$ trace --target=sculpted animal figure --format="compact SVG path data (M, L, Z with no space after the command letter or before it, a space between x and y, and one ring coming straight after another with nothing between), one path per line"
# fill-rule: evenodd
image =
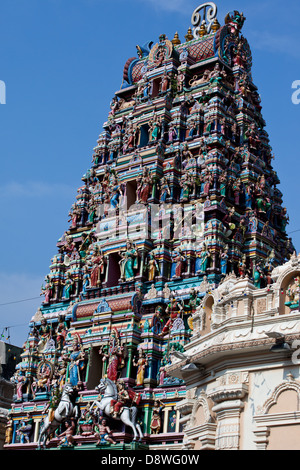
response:
M54 412L54 417L50 422L49 416L46 417L40 431L38 442L38 448L45 447L50 436L63 422L70 418L78 418L78 411L76 406L72 403L71 399L74 393L74 388L70 384L66 384L63 389L62 395L59 403L57 407Z
M118 393L116 384L108 378L100 379L100 382L96 389L103 396L101 401L95 400L91 406L91 410L95 406L104 413L107 417L112 417L111 404L112 400L117 400ZM143 434L139 424L136 421L137 411L138 411L136 406L124 406L121 412L118 417L113 417L113 419L121 420L125 425L129 426L133 430L134 436L133 441L139 440L141 441L143 437Z

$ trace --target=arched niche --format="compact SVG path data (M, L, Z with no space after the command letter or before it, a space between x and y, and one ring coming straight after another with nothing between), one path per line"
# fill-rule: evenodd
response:
M280 285L279 294L279 315L288 314L293 310L293 306L298 310L298 305L294 303L296 301L295 297L293 300L294 295L299 297L299 290L297 293L297 283L296 279L299 277L300 279L300 271L288 271L279 281Z
M257 426L254 430L255 440L258 449L263 450L299 450L300 420L300 383L292 378L290 373L287 380L278 385L274 390L270 398L267 400L254 418Z
M217 426L215 414L212 410L213 406L213 401L209 398L207 396L204 390L202 390L199 396L194 403L190 419L187 425L187 434L194 443L193 450L211 450L215 448L216 430Z

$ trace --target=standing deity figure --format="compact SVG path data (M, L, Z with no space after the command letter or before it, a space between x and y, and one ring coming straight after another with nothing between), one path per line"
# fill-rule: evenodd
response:
M187 323L190 329L193 330L193 315L196 311L197 307L199 306L201 302L199 298L198 297L198 293L195 288L192 288L190 291L190 296L189 301L187 306L188 308L188 312L190 315L187 320Z
M91 287L90 281L91 277L90 273L89 272L88 267L85 265L83 268L82 286L81 298L82 297L86 294L88 288Z
M226 196L227 178L227 173L226 171L220 175L218 179L220 186L220 194L223 198L224 197Z
M185 80L185 76L182 70L178 72L177 79L177 92L180 93L183 91L184 82Z
M71 296L74 284L74 282L71 276L71 273L68 271L66 275L66 279L64 283L63 295L64 299L68 299L69 300Z
M172 123L169 127L168 132L168 142L171 143L176 139L177 139L178 135L176 128Z
M149 255L148 268L148 281L153 281L155 277L156 272L159 272L159 267L157 262L155 258L155 256L153 252L152 251Z
M170 197L171 194L167 178L165 177L164 176L161 180L160 185L160 202L165 204L167 197Z
M10 381L15 385L16 389L16 397L17 401L22 401L23 399L23 395L25 384L26 386L28 382L28 378L25 376L25 372L23 370L19 369L14 374L11 378Z
M164 322L163 315L163 309L160 305L156 307L155 312L152 318L151 323L151 329L152 333L157 334L159 334L162 330Z
M90 286L93 287L99 287L101 284L101 277L104 273L105 265L105 259L103 253L97 248L95 248L91 260L92 267L90 277Z
M159 400L155 400L154 403L152 410L152 416L150 425L151 433L152 434L157 434L160 432L162 423L161 417L161 413L162 409L166 406Z
M124 348L121 344L118 332L115 328L113 328L110 335L108 347L102 347L99 353L102 357L102 362L107 361L107 365L106 372L107 377L114 382L116 382L118 377L119 370L123 368L125 364L125 352Z
M30 413L27 413L26 418L22 420L21 421L20 426L17 430L17 434L20 435L20 440L22 444L31 442L30 441L30 437L33 431L33 419L30 415Z
M228 257L228 247L225 247L224 251L221 252L220 259L221 274L222 276L226 276L227 271Z
M170 77L169 75L165 70L164 73L162 77L161 84L161 93L166 93L168 91L170 82Z
M154 119L149 122L149 138L150 142L153 142L158 140L160 135L161 128L161 124L156 115L154 118Z
M260 259L259 261L255 263L253 271L253 276L254 286L258 288L261 288L261 284L263 279L264 279L264 275L262 267L262 263Z
M244 278L246 274L247 270L246 261L246 255L243 255L241 260L239 261L238 268L238 272L240 277Z
M43 317L41 320L41 324L38 330L38 338L39 336L38 348L39 352L42 352L45 348L47 344L51 337L51 328L46 319Z
M142 175L139 179L138 181L137 190L137 202L140 203L146 204L151 190L152 180L148 167L144 167Z
M181 191L180 196L180 201L185 202L189 200L189 197L192 191L193 181L192 183L191 177L189 173L185 173L182 178L180 182Z
M76 203L74 203L71 208L69 212L69 217L68 222L71 222L72 220L71 228L76 228L78 223L79 223L81 215L81 211L79 207L78 207Z
M50 276L48 274L45 279L45 286L42 286L42 291L40 295L45 295L45 299L44 302L48 304L53 295L53 291L54 287L53 282Z
M86 355L82 347L79 337L75 336L73 343L73 349L69 356L69 362L70 360L69 369L69 374L70 382L72 386L76 386L82 383L83 374L86 367Z
M130 281L134 280L135 276L134 270L136 270L138 266L138 253L133 242L131 240L127 240L126 244L126 248L124 252L119 252L121 259L119 262L120 266L121 276L120 277L122 281Z
M166 314L169 315L169 320L168 320L159 336L164 336L169 333L170 329L171 330L176 319L180 318L180 317L183 312L183 308L182 304L177 301L173 293L171 293L169 299L170 301L166 309Z
M58 324L55 331L56 335L56 342L57 348L61 351L65 345L65 342L68 329L67 324L62 315L60 315L59 318Z
M183 255L181 249L179 249L173 253L173 261L175 264L175 271L173 276L171 277L180 278L181 278L183 270L184 265L186 260L185 256Z
M209 249L207 248L205 243L203 243L202 248L200 254L200 273L205 273L207 269L208 265L209 259L211 256Z
M148 364L148 359L142 349L139 349L139 352L137 360L133 359L133 365L138 368L137 369L136 384L138 386L143 386L144 384L145 370Z
M13 435L13 421L11 413L8 413L7 417L7 421L5 427L5 444L10 444L12 443Z

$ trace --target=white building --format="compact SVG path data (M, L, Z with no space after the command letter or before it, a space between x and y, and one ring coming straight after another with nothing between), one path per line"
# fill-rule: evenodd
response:
M169 375L185 379L187 387L187 398L178 403L185 434L183 449L202 450L206 449L269 450L274 449L291 450L300 448L300 378L299 374L300 354L300 321L299 300L300 256L294 255L287 263L273 270L271 284L263 289L256 288L248 278L237 278L233 275L228 275L217 289L208 292L193 317L193 337L185 349L185 357L173 354L171 364L168 368Z

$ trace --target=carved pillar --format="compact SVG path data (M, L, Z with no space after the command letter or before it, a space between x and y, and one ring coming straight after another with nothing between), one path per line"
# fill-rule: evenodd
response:
M211 392L209 396L215 403L215 405L212 409L216 415L217 425L215 446L216 450L240 450L240 415L244 405L243 398L248 394L248 385L240 382L239 374L233 374L235 373L223 376L221 382L225 381L225 385L222 384Z

